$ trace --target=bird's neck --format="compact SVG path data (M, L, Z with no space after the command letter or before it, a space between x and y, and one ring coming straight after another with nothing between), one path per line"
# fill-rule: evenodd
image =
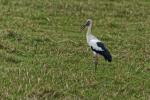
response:
M88 25L87 34L88 35L90 35L92 30L92 25L90 25L89 27Z
M92 26L91 24L89 27L88 25L87 34L86 32L87 44L89 42L92 36L92 31L91 33L92 29L91 30Z

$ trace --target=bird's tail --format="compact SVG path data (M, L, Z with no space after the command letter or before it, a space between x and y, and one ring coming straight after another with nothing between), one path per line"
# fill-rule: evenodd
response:
M108 60L106 61L110 62L112 61L112 57L109 51L106 49L107 50L103 51L102 55L104 56L105 60Z

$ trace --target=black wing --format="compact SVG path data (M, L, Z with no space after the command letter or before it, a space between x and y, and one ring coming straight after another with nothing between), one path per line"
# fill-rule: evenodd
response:
M106 59L104 60L106 60L110 62L112 61L112 57L109 51L102 42L98 42L96 43L98 47L102 48L103 51L99 51L95 49L92 47L91 48L92 50L101 55Z

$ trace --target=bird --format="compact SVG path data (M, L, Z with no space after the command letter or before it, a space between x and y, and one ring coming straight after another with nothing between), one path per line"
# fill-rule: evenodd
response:
M81 31L86 28L87 28L86 38L87 42L93 53L93 61L95 65L95 70L97 70L98 61L98 57L99 55L103 56L106 61L111 62L112 61L112 57L109 50L108 49L104 43L99 39L92 34L92 23L93 25L92 19L87 19L86 23L85 24L81 26Z

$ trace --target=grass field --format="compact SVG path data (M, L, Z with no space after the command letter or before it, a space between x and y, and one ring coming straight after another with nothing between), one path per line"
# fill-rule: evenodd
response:
M76 0L0 0L0 100L53 100L57 99L64 100L139 100L150 100L150 0ZM107 63L101 56L100 58L97 72L94 71L94 66L92 60L92 53L90 49L87 45L85 37L86 31L80 32L80 26L89 18L94 20L93 34L105 42L113 57L112 63Z

